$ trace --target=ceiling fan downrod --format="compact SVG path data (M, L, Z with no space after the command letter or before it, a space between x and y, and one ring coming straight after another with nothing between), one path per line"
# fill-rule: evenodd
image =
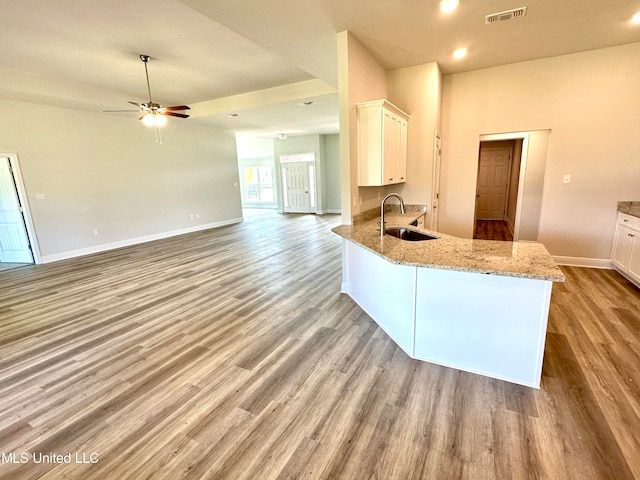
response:
M153 103L151 95L150 85L148 71L147 64L150 60L151 59L149 55L142 55L141 53L140 58L144 63L146 79L148 89L149 99L149 103L151 104Z

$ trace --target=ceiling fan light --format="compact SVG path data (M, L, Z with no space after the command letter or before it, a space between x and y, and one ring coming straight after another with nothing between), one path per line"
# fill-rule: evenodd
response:
M141 119L142 123L147 126L150 127L154 126L155 120L153 114L149 113L146 113Z
M453 12L458 7L459 1L460 0L441 0L440 3L440 8L443 13L447 14Z
M155 115L153 121L154 119L154 121L153 125L158 127L163 126L167 123L167 119L166 116L160 115Z

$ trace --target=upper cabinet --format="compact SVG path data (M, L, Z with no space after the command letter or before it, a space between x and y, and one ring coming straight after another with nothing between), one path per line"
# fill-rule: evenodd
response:
M377 100L356 105L358 133L358 165L359 173L358 186L380 186L406 182L407 134L409 115L386 100Z

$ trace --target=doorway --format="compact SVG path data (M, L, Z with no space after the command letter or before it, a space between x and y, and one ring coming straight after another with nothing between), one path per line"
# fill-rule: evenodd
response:
M543 194L547 153L549 148L551 133L551 129L492 134L481 134L479 138L478 163L478 174L480 174L480 152L487 148L511 148L512 152L507 195L507 205L504 220L513 236L513 241L537 241ZM476 223L476 215L474 215L474 238L478 229Z
M507 140L503 141L488 141L480 142L476 191L474 233L473 238L491 240L512 241L514 237L513 225L517 201L517 195L520 165L520 155L516 155L516 150L521 150L521 139L519 146L516 140Z
M283 213L317 213L316 175L315 162L315 154L311 153L302 155L281 156L280 159L282 178L282 187Z
M0 159L0 263L3 268L18 266L25 264L33 264L36 260L34 256L31 224L29 212L27 205L16 155L1 154Z

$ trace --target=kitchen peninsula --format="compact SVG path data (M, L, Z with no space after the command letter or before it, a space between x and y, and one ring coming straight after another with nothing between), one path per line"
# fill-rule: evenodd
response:
M343 275L342 292L351 296L408 355L414 358L539 389L551 292L553 282L564 282L564 276L542 244L525 242L503 242L463 239L414 227L409 227L438 237L427 241L407 241L388 235L381 236L377 216L337 227L332 230L343 238ZM423 211L386 214L387 227L415 224Z

